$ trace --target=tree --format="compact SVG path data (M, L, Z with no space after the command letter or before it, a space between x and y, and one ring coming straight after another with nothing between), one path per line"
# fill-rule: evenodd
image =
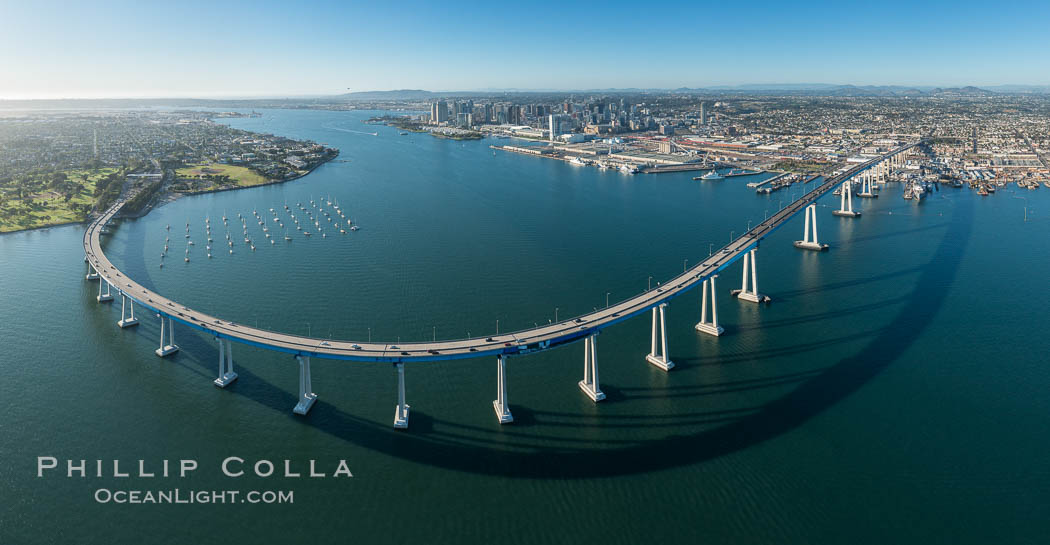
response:
M59 187L66 182L68 178L66 174L62 172L55 172L50 175L49 180L48 187L53 188Z

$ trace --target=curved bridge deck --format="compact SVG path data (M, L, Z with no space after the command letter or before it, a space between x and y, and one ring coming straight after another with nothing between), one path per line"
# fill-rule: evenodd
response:
M600 310L553 324L511 333L451 341L393 344L327 340L289 334L246 326L189 308L144 287L118 270L106 257L100 243L101 230L119 211L127 198L119 200L87 228L83 242L87 260L101 277L120 293L152 311L177 322L219 338L296 355L364 362L417 362L447 360L489 355L512 355L542 350L577 341L607 327L643 313L688 291L728 267L758 245L760 241L836 186L882 161L918 145L909 144L880 157L858 165L843 173L830 178L687 271L665 282L661 286Z

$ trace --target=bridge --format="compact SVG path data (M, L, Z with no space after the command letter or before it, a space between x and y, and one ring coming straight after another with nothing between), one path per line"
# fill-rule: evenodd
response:
M698 264L654 288L594 312L554 323L516 332L449 341L394 343L338 341L290 334L247 326L195 310L144 287L122 272L105 256L99 235L132 195L122 197L88 226L83 239L88 280L98 280L98 303L114 302L114 290L121 298L121 328L137 326L135 304L160 318L160 340L156 355L164 358L180 349L175 342L175 323L213 336L219 345L218 377L213 382L222 389L237 379L232 356L232 342L292 354L299 364L299 394L294 413L306 415L316 400L310 376L310 357L360 362L391 362L398 372L398 402L395 408L394 427L403 428L408 426L409 407L405 402L405 363L419 363L488 356L497 358L497 399L492 403L500 424L514 421L507 402L505 368L508 357L546 350L581 340L585 343L585 373L578 386L595 403L605 398L600 388L597 358L597 337L601 330L647 312L652 316L651 350L645 359L651 364L668 372L675 364L668 358L665 309L669 301L700 285L703 290L700 322L694 326L697 331L717 336L723 332L717 321L715 281L721 271L743 258L742 288L731 291L739 300L757 303L768 302L769 298L759 293L757 281L757 251L760 242L800 212L806 212L804 239L794 243L798 248L821 251L828 247L817 240L815 201L841 184L841 209L833 212L839 216L858 217L852 208L852 179L860 173L866 191L871 191L869 183L885 179L893 166L902 164L905 153L919 143L912 143L853 167L830 178L735 239Z

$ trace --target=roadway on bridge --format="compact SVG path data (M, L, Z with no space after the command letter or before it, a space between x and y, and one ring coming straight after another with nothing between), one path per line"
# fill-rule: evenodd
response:
M84 237L84 248L87 259L100 276L119 292L142 306L192 328L220 338L291 354L363 362L424 362L503 354L520 354L550 348L578 340L607 327L643 313L682 294L723 270L756 246L760 241L836 186L860 172L918 144L909 144L880 157L858 165L829 179L742 235L700 263L656 288L597 311L556 323L516 332L460 340L393 344L329 340L289 334L246 326L189 308L144 287L118 270L104 254L100 241L101 231L130 197L122 198L88 226Z

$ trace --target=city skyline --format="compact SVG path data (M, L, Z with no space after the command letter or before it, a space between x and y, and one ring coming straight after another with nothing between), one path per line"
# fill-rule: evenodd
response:
M1050 85L1050 65L1040 24L1050 13L1048 6L1021 1L990 10L978 2L916 4L885 2L878 12L824 1L790 6L759 2L744 16L728 6L671 2L653 10L615 1L599 7L548 3L502 6L466 2L442 7L409 3L393 7L316 2L295 9L271 2L142 6L121 2L101 2L87 5L52 2L41 5L8 4L0 8L9 28L0 38L0 46L15 53L0 77L0 99L309 96L373 90L426 89L439 92L504 90L673 89L818 82L844 85L955 86Z

